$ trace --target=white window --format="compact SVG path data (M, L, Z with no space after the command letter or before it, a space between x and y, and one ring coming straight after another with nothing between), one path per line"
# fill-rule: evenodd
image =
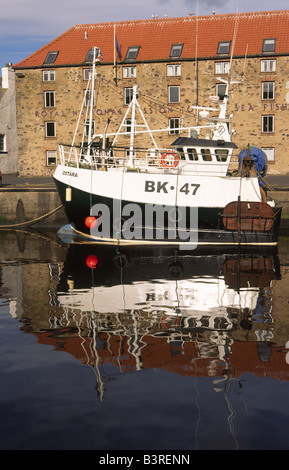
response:
M169 86L169 103L179 103L180 101L180 86Z
M133 88L125 88L124 91L124 100L126 105L130 104L131 100L132 102L133 94Z
M84 69L83 72L83 78L84 80L88 81L91 75L92 71L91 69L87 68L88 69Z
M226 90L226 84L217 84L216 87L216 93L220 100L223 101L223 100L225 96Z
M51 121L49 122L45 122L45 136L48 137L56 137L56 123Z
M229 73L230 63L228 62L216 62L215 65L215 74L227 74Z
M135 66L132 66L128 67L123 67L123 78L136 78L136 68Z
M178 134L180 133L179 129L180 127L180 118L170 118L169 121L169 134Z
M276 72L276 59L263 59L265 60L261 60L261 72Z
M47 70L43 71L43 81L55 81L55 71L53 70Z
M179 64L169 64L171 65L167 65L167 76L181 76L181 65Z
M54 151L49 150L51 151L46 151L46 165L49 166L55 166L57 163L57 152L53 150Z
M55 92L53 91L47 91L43 94L45 94L45 107L54 107L55 105Z
M0 152L6 152L6 135L4 134L0 134ZM1 167L0 169L1 171Z
M274 116L272 115L266 115L262 116L262 132L265 133L273 133L274 131Z
M262 85L262 99L265 100L273 100L275 97L275 82L263 82Z
M274 162L275 160L274 150L275 150L274 148L270 148L266 147L267 148L262 148L262 149L265 153L267 157L268 162Z

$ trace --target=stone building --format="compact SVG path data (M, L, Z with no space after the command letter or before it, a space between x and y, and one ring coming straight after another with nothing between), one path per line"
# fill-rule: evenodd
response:
M138 100L150 129L168 128L167 132L155 134L160 147L170 145L175 139L179 127L186 127L196 123L195 105L218 107L217 103L212 103L210 96L224 97L225 85L219 78L233 81L230 88L228 115L231 115L231 128L233 139L241 150L247 143L266 150L270 173L289 173L288 137L289 133L289 10L280 11L178 18L155 19L99 24L76 25L36 52L13 67L16 75L16 94L19 164L19 173L23 176L52 175L57 161L58 143L71 144L83 102L84 133L85 131L86 88L91 64L91 51L94 46L99 47L100 53L94 100L94 128L102 133L109 119L109 132L116 132L124 117L131 99L133 86L138 85ZM141 141L137 135L136 146L150 145L144 134ZM129 135L120 137L122 145L129 147ZM124 129L129 130L130 120L126 120ZM79 132L76 136L76 143L82 139Z
M7 67L2 68L2 78L0 86L0 171L4 174L18 173L18 160L17 137L16 115L15 96L15 75L11 67L7 65Z

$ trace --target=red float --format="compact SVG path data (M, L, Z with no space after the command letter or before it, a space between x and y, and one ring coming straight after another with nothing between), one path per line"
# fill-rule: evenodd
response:
M89 228L91 229L96 227L97 225L97 220L96 218L92 216L88 216L85 220L85 225Z
M96 255L89 255L86 260L86 263L88 267L94 269L98 263L99 260L98 259Z

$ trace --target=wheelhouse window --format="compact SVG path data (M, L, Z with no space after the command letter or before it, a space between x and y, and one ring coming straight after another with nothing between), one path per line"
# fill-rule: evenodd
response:
M57 152L53 150L54 151L48 150L50 151L46 151L46 165L49 166L56 166L57 162Z
M55 92L53 91L47 91L43 94L45 95L45 107L55 107Z
M228 62L216 62L215 65L215 74L227 74L229 73L230 63Z
M124 99L125 105L129 105L132 100L133 96L133 88L131 87L127 88L125 88L124 91Z
M125 59L128 60L132 60L136 59L140 48L139 46L128 47L127 53Z
M218 45L217 55L228 55L230 52L231 41L220 41Z
M50 64L54 64L59 52L60 51L51 51L53 52L48 52L48 53L45 59L44 64L46 65Z
M226 149L215 149L216 160L220 162L226 162L227 160L229 151Z
M275 52L276 44L276 39L264 39L263 43L262 52L263 53L273 53Z
M211 153L209 149L201 149L201 153L203 161L212 161L212 157Z
M273 133L274 131L274 116L272 115L266 115L262 116L262 132L265 133Z
M173 44L171 48L170 54L170 58L179 58L181 56L183 48L183 44Z
M262 85L262 99L265 100L273 100L275 97L275 82L263 82Z
M189 160L193 161L197 161L199 159L198 157L197 150L194 148L187 148L187 152L189 159Z
M55 81L55 71L53 70L47 70L43 71L43 81Z
M276 59L264 59L262 60L261 61L261 72L267 73L268 72L276 72Z
M56 123L51 121L52 122L46 122L45 125L45 136L48 137L56 137Z
M131 78L136 78L136 67L134 66L131 66L127 67L123 67L123 77L124 79Z
M181 132L179 131L180 125L180 118L170 118L169 121L169 134L178 134Z
M181 76L181 65L179 64L169 64L171 65L167 65L167 75L168 77L173 76Z
M179 103L180 101L180 86L169 86L169 103Z

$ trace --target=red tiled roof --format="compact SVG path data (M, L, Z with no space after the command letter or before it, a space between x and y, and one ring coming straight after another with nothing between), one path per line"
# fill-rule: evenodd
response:
M169 59L172 44L184 44L181 59L193 59L196 55L196 49L199 58L208 58L217 56L218 41L233 41L235 30L237 32L234 52L234 56L244 56L247 50L247 56L260 55L262 51L263 40L276 38L276 48L275 55L289 53L289 10L279 11L205 16L177 18L154 19L109 23L76 25L24 60L13 66L17 68L41 67L49 51L60 51L53 66L76 65L84 63L88 50L95 46L100 47L104 62L112 63L114 59L114 27L123 58L124 59L129 46L141 46L136 61L152 61Z

